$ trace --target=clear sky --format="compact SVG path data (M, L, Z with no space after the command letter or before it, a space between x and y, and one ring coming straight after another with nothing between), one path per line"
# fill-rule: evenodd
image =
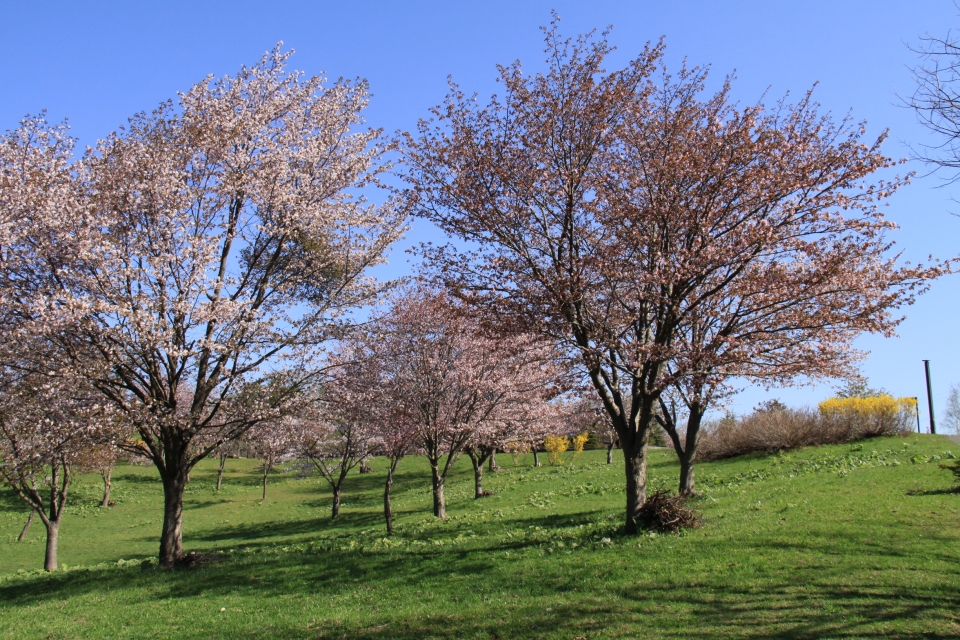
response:
M907 145L930 140L911 112L898 106L896 93L909 94L912 88L909 70L918 60L907 48L925 34L944 35L951 26L960 26L960 12L950 0L757 0L508 1L308 2L202 2L14 2L3 0L0 10L4 27L0 45L0 130L12 129L24 115L47 109L51 120L69 119L75 135L87 145L118 127L134 112L150 109L210 74L226 75L255 62L279 40L297 51L291 65L310 74L368 78L374 94L367 121L390 132L409 128L444 96L448 74L468 91L487 96L496 90L494 64L520 59L531 72L542 67L542 41L538 27L549 22L551 8L560 13L563 32L570 35L612 25L611 41L619 47L610 68L637 54L646 42L666 35L669 63L676 67L684 56L696 64L711 64L716 78L736 70L735 97L753 103L767 90L770 102L788 91L797 96L819 81L815 96L827 111L868 121L868 132L892 131L885 151L896 158L908 155ZM862 369L873 385L903 396L924 396L922 358L931 359L937 412L942 414L950 383L960 383L960 277L943 278L906 313L898 338L863 337L857 345L871 352ZM902 226L894 236L908 261L925 260L928 254L944 258L960 253L960 203L960 185L944 187L936 177L919 177L889 202L888 215ZM813 404L831 393L829 386L783 390L746 389L734 402L733 409L743 413L765 398L778 397L791 404ZM389 273L407 272L407 257L396 250ZM423 225L416 225L404 246L435 234Z

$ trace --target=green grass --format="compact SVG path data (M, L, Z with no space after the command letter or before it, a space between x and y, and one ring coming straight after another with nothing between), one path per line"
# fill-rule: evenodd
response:
M960 494L951 492L951 476L935 463L960 447L943 437L925 436L809 449L776 456L755 456L697 465L705 527L680 535L621 536L622 462L604 465L604 452L589 452L561 467L530 468L528 457L515 466L510 456L500 456L503 472L488 475L485 485L497 495L474 501L469 463L461 461L447 491L449 521L432 519L427 467L419 458L402 461L395 491L397 535L386 539L380 514L383 462L369 475L349 476L340 520L328 518L330 492L315 478L298 479L293 473L273 475L267 500L262 502L253 461L230 460L224 490L214 493L215 463L200 465L189 487L184 518L185 548L212 554L215 563L188 570L164 571L143 560L156 554L161 516L161 489L152 468L121 466L114 475L115 508L97 509L98 477L84 477L76 487L62 529L60 559L69 570L42 576L43 527L36 521L26 543L15 542L26 513L7 493L0 504L0 637L47 638L523 638L960 637ZM678 471L671 451L652 452L651 485L674 487Z

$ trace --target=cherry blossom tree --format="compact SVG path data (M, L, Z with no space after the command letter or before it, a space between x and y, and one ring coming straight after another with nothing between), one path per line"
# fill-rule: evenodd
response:
M31 515L21 534L23 538L35 513L46 527L45 571L56 571L58 564L57 554L59 534L73 473L87 450L95 445L109 446L110 431L101 425L113 423L108 408L97 402L101 399L79 380L64 379L57 370L42 374L25 374L6 368L0 382L0 480L12 489L30 508Z
M382 366L388 370L382 375L389 383L390 402L408 416L415 428L417 448L422 450L430 463L435 517L446 518L444 490L446 479L453 464L471 443L491 442L483 433L496 434L508 422L520 423L523 410L537 403L550 380L551 369L544 357L550 353L526 336L490 337L478 321L468 318L446 293L421 287L409 289L394 299L388 312L377 320Z
M525 443L534 450L543 443L545 437L559 429L567 431L574 413L574 404L565 394L567 372L552 350L532 341L524 345L522 341L509 346L512 356L517 359L517 376L511 381L509 390L496 409L475 432L464 449L473 466L475 483L475 499L491 495L483 489L483 463L492 459L497 450L505 450L517 443Z
M79 456L78 466L86 470L90 470L99 474L103 483L103 493L100 506L104 508L111 506L110 497L112 485L112 471L117 461L123 452L120 448L112 444L95 444L84 447Z
M285 404L317 375L312 353L317 346L338 333L353 308L376 300L384 287L366 275L403 230L403 219L390 202L375 207L358 195L383 169L379 131L361 129L369 92L365 81L332 83L285 70L289 57L278 48L233 77L207 79L152 112L139 114L76 162L64 129L31 118L4 138L0 155L0 245L3 249L0 289L7 340L38 335L66 359L79 363L80 353L94 355L84 369L93 386L131 422L164 483L164 514L159 557L166 566L182 557L182 501L189 470L222 443L236 438L260 422L282 416Z
M300 416L298 423L300 431L300 455L309 460L332 489L332 518L339 517L343 483L350 471L362 463L374 451L377 441L370 410L362 381L364 363L354 359L355 352L340 348L331 358L328 364L331 375L324 382L311 414Z
M261 422L246 433L244 438L251 446L253 452L261 463L262 479L262 499L266 500L268 477L270 472L280 463L294 456L298 452L299 434L295 419L290 416L284 416L277 419ZM218 491L220 478L218 474Z
M391 497L395 471L403 458L417 451L417 423L414 415L404 403L403 388L403 377L394 375L397 370L389 365L397 363L392 357L402 341L394 339L385 340L379 320L375 320L360 331L354 331L343 344L341 353L348 354L349 369L339 371L339 381L348 381L350 389L348 396L352 404L350 410L356 418L364 421L364 429L369 438L370 453L384 456L387 460L387 471L384 486L384 516L387 533L393 534L393 517Z
M684 68L676 76L655 73L662 64L663 45L648 46L622 69L607 73L602 66L611 49L605 36L562 40L556 23L546 31L547 70L524 75L518 62L499 70L505 94L483 107L453 84L445 103L399 144L408 168L406 202L411 212L433 222L460 242L459 246L424 247L439 282L513 331L545 335L577 356L618 436L625 460L627 532L637 531L636 514L646 496L646 452L661 394L676 380L689 376L696 360L681 336L696 313L719 313L720 340L734 341L721 328L741 312L737 301L749 294L753 329L772 339L745 342L724 356L739 366L774 362L788 354L841 351L855 333L871 330L889 335L899 320L890 311L910 302L923 281L943 271L898 266L885 233L894 227L877 208L905 179L866 181L875 171L896 165L879 151L886 134L869 143L862 125L821 115L809 93L796 103L742 107L731 101L729 81L705 98L705 70Z
M378 452L387 458L388 464L384 487L384 515L387 534L393 534L393 517L391 497L394 480L394 474L400 461L417 450L416 424L402 407L393 406L388 402L389 396L377 394L370 397L382 402L387 414L376 421L374 428L378 442Z

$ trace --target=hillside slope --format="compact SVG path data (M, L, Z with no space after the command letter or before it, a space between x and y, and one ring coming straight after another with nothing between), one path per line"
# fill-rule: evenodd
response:
M812 448L781 455L748 457L698 465L698 485L706 526L680 535L619 536L623 463L604 464L604 452L589 452L558 467L531 468L529 458L499 457L503 470L484 479L493 496L475 501L469 461L461 460L448 491L450 520L439 523L430 514L429 476L422 459L403 460L395 487L396 536L385 538L381 514L383 463L375 460L373 474L352 475L346 483L341 519L328 518L330 492L315 479L276 473L262 502L254 461L230 460L223 491L214 493L215 464L209 461L193 473L184 520L186 549L205 552L212 563L169 573L144 560L156 554L162 503L160 485L152 468L122 466L114 473L115 508L97 509L98 476L81 479L61 531L61 559L69 570L41 576L43 527L35 521L27 543L16 542L26 511L7 493L0 507L0 638L470 638L793 637L960 637L960 493L951 492L950 475L936 466L938 459L960 454L960 445L937 435L873 440L857 445ZM679 473L671 451L652 453L651 485L673 487Z

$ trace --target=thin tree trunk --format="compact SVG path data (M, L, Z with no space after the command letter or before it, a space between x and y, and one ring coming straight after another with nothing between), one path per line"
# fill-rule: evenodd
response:
M468 449L467 454L471 461L474 470L475 478L475 499L481 498L488 494L485 493L482 486L483 474L484 455L478 453L472 449Z
M446 520L444 490L444 486L445 478L441 475L437 461L431 460L431 469L433 493L433 504L435 517Z
M496 461L496 450L495 448L491 450L489 457L489 469L488 467L489 472L493 473L498 472L499 468Z
M35 514L35 510L31 509L28 516L27 520L21 532L18 537L18 542L22 542L24 540L31 525Z
M539 458L538 451L538 450L535 446L533 449L534 467L538 467L537 468L542 466Z
M162 529L160 547L160 564L171 569L183 556L182 529L183 494L186 482L186 474L175 473L163 476L164 500L164 519Z
M47 520L45 523L47 535L44 564L44 570L49 572L56 571L58 566L57 555L58 547L59 519L57 520Z
M607 450L607 464L612 464L613 460L613 451L615 443L612 439L608 445Z
M225 454L220 457L220 463L218 471L216 486L216 491L220 491L222 484L222 480L225 468L225 464L227 457Z
M393 481L393 474L397 463L392 461L388 468L387 478L385 483L384 494L384 517L385 517L387 533L393 534L392 516L391 493Z
M100 506L103 507L109 507L109 500L111 487L112 467L101 472L104 484L104 491L102 500Z
M268 475L270 468L269 464L265 461L263 467L262 490L262 500L265 500L266 496L268 477Z
M335 519L339 517L340 505L340 499L341 487L339 483L332 485L333 493L332 514L332 518Z

